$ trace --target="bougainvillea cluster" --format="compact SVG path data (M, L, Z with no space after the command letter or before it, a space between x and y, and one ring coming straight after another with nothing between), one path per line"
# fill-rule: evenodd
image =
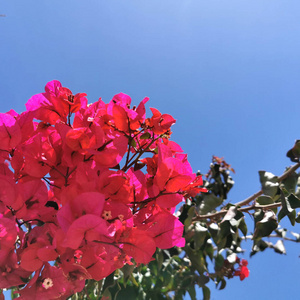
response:
M148 264L157 247L161 249L184 246L183 225L174 215L175 207L186 198L204 191L201 176L196 176L180 146L171 140L171 126L176 122L172 116L160 113L157 109L151 108L152 116L146 119L145 103L150 99L144 98L138 106L131 107L131 97L121 93L117 95L106 105L101 99L89 105L85 94L81 93L74 95L58 81L50 81L45 88L45 92L33 96L26 104L26 111L20 114L12 110L0 116L0 288L18 287L19 299L65 299L84 288L86 279L101 280L125 264Z

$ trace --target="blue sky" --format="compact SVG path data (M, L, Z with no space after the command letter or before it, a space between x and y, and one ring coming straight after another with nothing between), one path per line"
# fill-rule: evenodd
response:
M26 101L34 94L42 92L46 83L53 79L58 79L75 93L86 92L91 103L101 97L107 102L118 92L128 93L136 105L146 96L151 97L147 107L156 107L163 113L170 113L178 121L173 129L173 140L179 143L189 156L189 160L194 170L207 171L212 155L223 156L236 170L234 177L236 185L228 197L231 202L237 202L259 190L258 170L266 170L279 175L290 163L285 154L299 136L300 57L300 1L234 0L226 1L183 0L120 1L84 0L46 1L11 0L0 2L0 13L7 16L0 18L0 54L1 60L0 83L1 96L0 111L5 112L12 108L19 112L24 110ZM230 280L225 290L218 293L212 286L212 299L284 299L287 293L292 300L298 296L298 281L300 277L300 249L297 244L286 244L288 253L285 257L274 253L270 250L249 260L250 277L242 282L237 279ZM297 226L292 230L299 232ZM249 250L250 242L245 247Z

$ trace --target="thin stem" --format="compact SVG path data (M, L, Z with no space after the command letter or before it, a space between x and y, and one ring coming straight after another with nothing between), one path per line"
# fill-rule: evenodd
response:
M281 205L280 201L279 203L275 203L267 205L258 205L254 203L253 205L241 208L238 208L239 211L243 212L255 209L260 209L258 208L265 209L270 209L281 206ZM212 214L202 215L197 216L193 218L193 221L196 221L206 219L212 219L216 218L221 217L227 213L227 209L225 209L218 212ZM252 201L253 201L258 197L263 194L263 190L260 190L251 196L242 201L239 202L234 205L240 207L246 205ZM285 172L280 176L278 177L277 181L280 182L287 178L289 176L296 170L300 167L300 162L298 162L298 163L294 165Z
M135 160L131 162L128 166L127 165L125 169L124 166L122 170L125 172L133 166L138 160L149 148L155 141L159 139L159 137L155 139L154 140L154 136L153 139L146 148L141 151L135 159ZM132 159L138 152L137 151L129 161L133 160Z
M241 208L239 208L236 210L243 212L247 212L251 210L260 209L270 209L274 208L279 207L282 205L281 202L276 202L278 203L274 203L266 205L253 205ZM224 215L227 213L227 210L223 210L212 214L203 215L199 215L199 216L193 218L193 221L196 221L206 219L212 219L223 216Z
M298 162L298 163L294 165L285 172L280 176L279 176L277 181L280 182L282 181L289 176L289 175L300 167L300 162ZM244 200L235 204L237 206L242 206L247 204L254 200L259 196L263 194L263 192L261 189L260 191L256 193Z
M299 241L298 240L287 237L283 237L277 234L272 234L266 237L269 238L277 238L282 239L287 241L296 242L294 243L299 243ZM245 236L241 236L241 239L245 240L250 239L254 238L253 237L253 235L249 235Z

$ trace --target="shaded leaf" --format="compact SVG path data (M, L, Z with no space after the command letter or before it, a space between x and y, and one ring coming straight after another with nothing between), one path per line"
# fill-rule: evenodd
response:
M220 254L218 254L215 258L215 271L217 271L221 270L222 266L223 268L224 262L224 257Z
M197 300L196 297L196 293L195 286L193 283L187 290L191 298L191 300Z
M188 209L187 214L187 216L185 220L184 219L184 224L186 229L191 225L192 221L192 219L195 215L195 208L196 207L192 206Z
M259 196L256 200L257 203L261 205L265 205L272 204L274 203L274 199L273 201L272 197L264 195L263 196Z
M129 278L130 278L133 271L135 267L135 265L133 265L125 264L122 268L121 270L123 273L124 282L123 283L126 288L126 286L127 282Z
M290 233L295 237L297 242L300 242L300 234L293 232Z
M223 199L220 197L218 197L212 193L208 194L203 195L203 199L198 208L198 213L201 215L206 214L213 211L214 210L223 203Z
M294 210L295 208L299 208L300 206L300 201L298 197L297 198L294 194L290 194L287 198L281 190L281 198L282 207L278 215L278 220L280 221L281 219L287 215L288 215L292 225L296 224L295 223L296 216L296 212Z
M244 219L244 217L240 222L238 227L241 231L244 236L246 236L248 231L246 223Z
M294 145L292 149L291 149L287 152L286 156L290 158L292 162L298 162L300 157L300 140L296 140Z
M210 289L206 286L205 285L202 289L203 293L203 300L210 300Z
M222 223L226 221L229 221L236 216L237 212L237 207L235 206L230 206L226 214L221 222Z
M223 290L226 286L226 280L223 278L222 277L219 281L217 286L219 290Z
M207 237L208 230L207 228L202 226L198 223L196 223L194 228L195 232L194 238L195 248L196 250L200 249L200 248L204 243Z
M250 252L250 257L257 253L258 252L263 251L267 248L269 247L268 243L267 243L261 239L262 240L254 241L254 242L251 253Z
M140 139L147 139L151 138L151 134L148 132L145 133L140 136Z
M196 251L189 246L186 246L184 249L186 252L191 262L193 267L200 273L198 274L202 274L207 270L204 257L203 256L203 252L198 250L199 251Z
M295 172L292 172L291 174L282 181L282 183L286 190L290 193L295 193L296 188L299 175ZM288 170L287 168L286 172Z
M231 228L230 223L227 219L226 221L223 222L223 220L220 224L220 229L218 233L218 241L220 241L224 238L228 236L231 232L230 230Z
M276 252L282 254L286 254L286 250L282 241L283 240L278 240L274 246L273 247L275 251Z
M209 281L210 280L208 276L203 275L199 275L201 276L197 277L197 284L201 287L205 286Z
M277 219L276 221L276 216L273 211L266 211L262 220L256 223L256 226L255 231L253 237L253 239L258 239L262 237L269 236L278 226Z
M277 194L279 185L278 181L278 177L269 172L263 171L259 171L259 176L262 187L262 189L265 195L267 195L271 197L273 197Z

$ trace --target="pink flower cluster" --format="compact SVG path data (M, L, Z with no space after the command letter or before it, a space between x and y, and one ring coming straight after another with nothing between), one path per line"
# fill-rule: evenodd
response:
M160 113L157 109L151 108L153 116L146 119L145 103L150 99L146 98L136 107L131 107L131 97L121 93L117 95L106 105L101 99L91 105L87 103L86 94L81 93L74 95L58 81L50 81L45 88L45 92L34 96L27 103L25 112L18 114L12 110L0 115L0 288L19 287L19 299L64 299L84 288L86 279L101 280L125 264L139 263L148 264L157 247L165 249L175 246L183 247L186 241L182 238L183 226L174 215L176 205L188 197L203 191L201 178L194 174L180 146L169 139L171 133L170 128L175 122L172 116Z

